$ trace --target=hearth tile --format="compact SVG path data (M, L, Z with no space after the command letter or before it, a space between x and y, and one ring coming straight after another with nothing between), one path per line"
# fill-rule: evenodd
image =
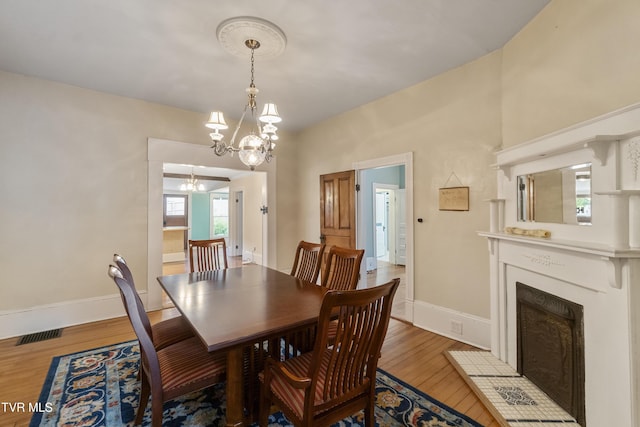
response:
M543 392L527 379L521 376L509 365L499 360L487 351L448 351L449 358L455 361L454 366L461 371L465 380L473 384L474 391L483 395L484 399L513 427L580 427L571 416L554 402Z
M468 375L495 376L520 376L512 367L493 356L490 352L484 351L450 351L449 353L455 358L457 363L461 366Z
M483 394L508 422L516 422L520 420L555 421L575 421L565 411L552 401L541 391L525 378L483 377L473 377L471 378Z
M509 422L509 427L581 427L580 425L574 422L555 422L533 421L530 422L526 421L524 422Z

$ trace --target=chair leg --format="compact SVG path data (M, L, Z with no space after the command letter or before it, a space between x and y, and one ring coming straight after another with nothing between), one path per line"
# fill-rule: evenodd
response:
M142 374L141 389L139 404L135 420L135 425L141 425L142 421L146 407L148 403L150 392L150 386L144 374Z
M365 407L364 412L364 425L367 427L375 427L375 407L374 403L370 401Z
M271 407L271 401L269 393L266 386L263 382L261 385L260 401L259 410L259 427L268 427L268 419Z
M161 399L156 397L152 396L152 424L151 422L152 427L162 427L163 415L163 403Z

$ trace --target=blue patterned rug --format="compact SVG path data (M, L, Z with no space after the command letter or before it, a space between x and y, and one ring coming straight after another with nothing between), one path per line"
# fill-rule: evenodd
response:
M139 364L139 348L136 340L54 358L44 384L39 400L41 407L51 411L34 413L29 427L44 426L132 426L138 404L139 382L136 378ZM378 369L377 384L376 420L378 426L483 427L478 423L428 396L383 371ZM163 426L224 426L225 417L224 383L199 391L164 404ZM289 422L280 412L270 416L270 427L291 426ZM336 426L363 426L361 412L336 424ZM150 425L150 403L146 411L143 427Z

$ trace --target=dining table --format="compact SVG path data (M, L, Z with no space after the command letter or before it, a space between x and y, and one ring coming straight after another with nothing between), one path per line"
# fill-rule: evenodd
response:
M246 264L241 267L181 274L159 276L157 280L168 296L209 352L223 352L227 353L226 408L226 426L241 426L246 423L243 395L244 373L243 364L244 350L258 343L266 342L294 330L315 325L319 315L323 297L327 289L318 285L306 282L281 271L257 264Z

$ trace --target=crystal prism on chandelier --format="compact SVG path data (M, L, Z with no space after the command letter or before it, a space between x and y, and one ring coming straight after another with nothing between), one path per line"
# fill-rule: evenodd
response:
M245 46L251 50L251 78L250 85L246 90L248 98L241 117L233 133L230 143L223 142L224 135L219 132L228 128L222 112L217 111L211 112L209 120L204 126L214 130L210 135L213 142L212 147L216 155L222 156L228 153L232 155L237 152L240 160L252 170L265 161L270 162L277 138L277 128L274 124L282 121L278 113L276 104L270 103L265 104L261 115L255 118L257 105L256 98L258 91L254 83L254 51L260 47L260 41L253 39L246 39ZM256 122L249 134L241 138L236 146L236 138L247 113L251 114L251 119Z

